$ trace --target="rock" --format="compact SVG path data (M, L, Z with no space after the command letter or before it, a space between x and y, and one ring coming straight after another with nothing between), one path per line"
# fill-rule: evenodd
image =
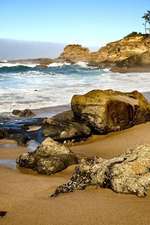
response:
M91 129L85 124L75 119L72 111L66 111L64 112L56 115L56 116L44 120L42 128L44 136L53 138L55 140L62 142L68 140L81 140L81 139L89 137L91 133Z
M42 141L44 137L40 128L38 130L30 129L29 128L37 126L41 126L41 123L42 125L44 119L42 118L36 118L18 119L14 118L10 119L11 118L7 119L5 118L1 120L0 131L0 139L2 139L4 138L16 140L19 145L26 145L28 141L33 140L40 142Z
M77 190L84 189L90 185L94 185L105 188L109 188L118 193L135 194L140 197L144 197L147 193L148 189L150 189L150 145L144 145L135 148L124 154L118 157L110 159L106 159L98 158L92 159L82 160L81 164L76 168L70 180L65 184L58 187L55 192L50 196L56 196L61 193L65 193L75 191L73 190L79 189Z
M80 45L76 44L77 45L73 44L75 45L68 45L64 48L64 52L60 55L59 60L61 59L63 61L74 63L78 62L79 61L87 61L89 56L90 56L90 53L88 48L85 48Z
M35 116L35 114L29 109L26 109L22 110L14 110L13 109L12 114L16 115L20 117L28 117Z
M18 143L16 144L22 145L26 145L27 142L31 140L31 136L24 130L20 128L8 128L3 127L1 128L0 129L0 139L1 139L5 138L14 140Z
M101 134L124 129L128 128L136 124L139 124L150 120L150 105L143 95L139 92L135 91L129 93L125 93L117 91L109 90L94 90L89 92L84 95L76 95L72 97L71 105L73 113L75 118L81 121L91 127L93 133L95 131Z
M6 216L7 212L8 211L0 211L0 217L2 217Z
M17 160L17 165L20 167L29 168L35 170L39 173L50 175L60 171L66 168L70 165L79 163L78 162L78 158L65 146L56 142L52 139L48 138L43 141L41 145L40 144L36 150L37 151L25 153L19 156Z
M37 58L33 59L25 59L17 60L19 59L15 60L11 60L7 61L10 63L14 63L23 64L28 66L28 64L34 64L37 66L35 67L43 68L47 68L49 64L53 63L54 61L53 59L49 58Z
M127 61L130 61L127 63L131 68L133 64L133 61L135 61L134 56L136 59L136 64L140 64L138 70L142 67L144 68L144 64L145 58L144 54L149 54L150 44L150 35L133 32L132 33L128 35L120 40L113 42L109 43L95 52L90 52L89 49L85 48L80 45L67 45L64 49L63 53L61 54L57 60L61 61L65 62L64 61L72 63L77 63L75 62L82 61L86 62L91 66L96 66L102 68L112 68L113 72L114 71L118 69L120 73L121 72L126 72L127 70L124 65L122 71L121 69L123 64ZM147 68L150 72L150 63L149 56L146 56L146 60Z
M65 147L65 145L59 144L52 139L50 138L46 138L39 146L36 152L36 155L40 157L45 157L54 156L58 155L69 154L70 152L69 148Z
M100 49L96 54L96 58L95 60L101 64L101 63L106 62L114 63L119 62L126 59L131 56L143 54L145 52L149 50L150 44L150 37L144 34L140 34L136 33L138 34L131 34L118 41L113 42L109 43L105 46Z
M141 71L146 72L150 71L150 51L147 51L139 55L135 55L128 57L128 58L118 62L111 68L111 71L116 72L136 72Z

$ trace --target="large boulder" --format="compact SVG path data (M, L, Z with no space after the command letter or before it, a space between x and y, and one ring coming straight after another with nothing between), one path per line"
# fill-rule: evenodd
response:
M71 103L72 110L75 118L85 123L90 126L92 130L102 134L123 129L128 128L136 124L139 124L150 120L150 105L143 95L139 92L135 91L129 93L125 93L117 91L109 90L94 90L82 95L77 95L73 96Z
M44 136L53 138L55 140L62 142L68 140L76 140L74 141L80 140L84 138L86 138L91 134L91 130L86 124L82 123L79 121L75 120L74 116L72 111L66 111L64 112L56 115L51 118L48 118L44 120L42 128Z
M20 167L29 168L35 170L39 173L50 175L55 173L64 169L70 165L79 163L78 162L78 160L76 156L65 146L56 142L52 139L51 138L47 138L40 144L36 150L37 151L25 153L19 156L17 160L17 165Z
M61 193L71 192L77 189L84 189L90 185L94 185L106 188L110 188L116 192L121 193L128 193L135 194L140 197L145 196L150 188L150 145L143 145L145 146L140 146L118 157L110 159L106 159L98 158L92 159L82 160L81 164L77 167L76 167L75 171L72 176L68 183L65 184L58 187L52 196L56 196Z

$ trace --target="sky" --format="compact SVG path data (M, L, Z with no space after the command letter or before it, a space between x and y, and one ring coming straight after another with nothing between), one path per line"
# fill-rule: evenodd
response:
M108 42L119 39L134 31L143 32L144 30L141 18L145 11L150 9L150 0L78 0L0 0L0 38L7 38L21 40L44 41L59 43L80 43L87 46L100 46Z

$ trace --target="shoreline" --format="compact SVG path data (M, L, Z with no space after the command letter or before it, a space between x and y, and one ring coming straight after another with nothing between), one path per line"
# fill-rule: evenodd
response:
M24 225L28 224L33 225L49 224L58 225L75 225L79 224L86 225L110 225L134 225L149 224L150 222L149 212L150 202L150 191L147 197L143 198L139 198L133 195L121 194L116 193L109 189L90 187L83 191L79 191L62 195L54 199L49 198L48 194L53 192L57 186L66 182L73 172L75 165L69 167L63 171L50 176L42 175L33 172L29 169L22 170L0 164L0 178L2 181L0 187L0 200L1 210L7 211L6 217L0 219L2 225L12 225L12 223L16 225L20 224ZM138 144L143 144L150 143L150 122L147 122L122 131L112 133L100 136L95 136L83 143L70 147L73 152L90 156L97 155L107 159L126 151L129 147L131 148ZM0 140L0 160L14 160L17 155L27 151L27 147L18 147L14 141L6 140Z
M62 195L56 198L50 198L49 195L53 193L58 186L67 182L71 176L74 170L76 165L72 165L62 171L50 176L42 175L30 169L17 168L15 163L17 156L30 150L26 147L18 146L15 141L4 139L0 139L0 177L1 181L0 190L0 210L8 212L4 217L0 219L2 225L28 225L26 224L35 225L48 225L46 224L55 225L109 225L107 224L116 225L133 225L150 224L149 210L150 206L150 190L145 198L138 198L137 196L129 194L118 194L106 188L100 188L92 186L88 187L83 191L75 191L75 192ZM142 124L136 125L130 128L119 131L109 133L105 135L94 135L83 142L76 143L69 146L70 150L74 153L79 156L93 157L96 156L108 159L117 156L138 145L150 144L150 121ZM69 105L60 106L36 109L37 116L42 115L53 115L63 111L69 108ZM150 92L144 92L145 96L150 100Z
M64 105L60 105L45 107L40 107L36 109L34 108L29 109L34 112L32 113L35 113L35 116L31 117L26 117L26 119L31 118L40 118L51 117L56 115L62 112L67 111L71 109L71 105L70 104L66 104ZM5 113L0 114L0 117L4 118L6 117L14 119L20 119L21 121L22 117L17 117L13 115L12 116L12 112L5 112L7 113L3 112ZM145 97L149 102L150 100L150 90L149 92L145 91L147 92L141 92Z

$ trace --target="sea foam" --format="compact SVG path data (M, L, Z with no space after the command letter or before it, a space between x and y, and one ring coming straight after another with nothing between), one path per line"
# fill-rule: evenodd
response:
M38 64L24 63L10 63L6 62L4 63L0 63L0 68L7 67L14 67L23 66L27 67L32 68L36 67Z
M65 105L69 104L73 94L81 94L89 91L93 89L111 89L123 91L130 91L137 90L143 92L150 92L150 73L127 73L121 74L94 68L90 70L88 67L84 68L77 65L66 65L68 66L53 67L38 69L40 68L30 68L26 71L22 71L20 67L17 71L9 72L6 71L2 73L0 69L0 112L10 112L14 109L37 108L54 106Z

